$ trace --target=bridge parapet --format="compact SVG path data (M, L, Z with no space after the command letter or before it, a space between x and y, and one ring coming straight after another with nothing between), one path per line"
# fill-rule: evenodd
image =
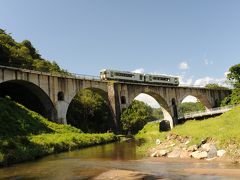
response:
M239 105L230 105L232 106L227 106L214 108L208 109L204 111L200 111L192 112L184 114L183 118L182 116L181 118L190 119L190 118L192 119L205 116L213 115L217 114L221 114L228 111L237 106Z

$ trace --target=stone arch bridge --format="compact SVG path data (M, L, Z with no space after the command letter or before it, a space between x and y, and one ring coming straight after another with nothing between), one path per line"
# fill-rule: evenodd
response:
M66 124L67 122L66 116L69 105L77 92L83 89L91 89L101 94L108 103L111 110L116 128L117 130L119 127L119 121L122 110L130 105L136 96L137 96L141 93L145 93L155 98L160 105L164 114L164 118L170 121L171 127L177 124L178 114L178 109L179 105L186 96L191 95L196 97L204 104L206 108L210 108L218 106L220 101L231 93L231 90L219 89L211 89L191 87L178 87L143 84L134 83L114 82L103 81L99 79L89 78L77 76L63 76L55 74L45 73L36 71L0 66L0 96L10 95L15 100L21 102L29 108L36 111L46 117L50 120Z

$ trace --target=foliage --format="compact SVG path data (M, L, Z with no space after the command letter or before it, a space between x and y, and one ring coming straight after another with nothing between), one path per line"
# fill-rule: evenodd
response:
M93 145L111 142L116 140L116 136L111 133L99 134L84 134L80 130L69 125L61 125L51 122L44 118L40 115L34 112L29 110L21 105L17 103L13 102L6 98L0 98L0 109L1 107L0 116L0 165L8 165L14 163L35 159L44 155L60 152Z
M184 114L192 112L200 111L204 111L205 109L204 105L200 102L199 101L195 103L193 102L185 102L181 104L180 104L179 108L179 112L178 113L179 117L183 117Z
M230 81L234 88L232 91L232 93L221 102L222 107L223 106L228 105L240 104L240 64L237 64L229 68L229 73L227 75L228 80Z
M128 108L124 110L121 116L121 121L123 128L124 131L128 131L129 130L133 133L135 134L136 133L141 129L143 128L146 123L152 120L152 108L143 102L135 100L134 100L132 104Z
M0 65L9 66L33 70L41 71L45 72L58 73L65 75L70 75L67 71L62 69L58 66L56 62L52 62L48 60L42 58L41 56L29 40L24 40L23 42L19 43L14 40L11 36L11 35L6 33L4 30L0 29Z
M163 112L162 112L161 108L152 108L152 112L153 110L152 115L153 120L159 120L164 118Z
M240 104L240 88L237 88L233 89L231 94L227 97L225 98L224 99L221 103L221 106L232 105L236 104Z
M195 120L189 121L181 125L178 125L169 132L159 132L159 123L152 124L148 123L136 136L138 138L143 138L150 141L148 143L153 144L156 140L158 138L163 140L170 133L178 134L178 135L191 137L192 139L191 144L198 144L201 140L209 137L215 140L220 148L225 148L231 156L236 156L240 157L240 152L236 150L240 149L240 138L239 133L240 129L240 115L239 117L240 110L240 106L237 107L225 113L220 116L200 121Z
M110 109L108 104L102 95L101 95L97 92L93 90L92 90L87 89L79 91L79 92L73 99L69 107L69 109L67 113L67 118L69 123L74 126L81 129L84 132L92 133L101 132L105 132L113 128L113 121Z
M206 83L205 88L214 89L230 89L228 88L223 86L216 83L209 83L211 84L207 84Z
M240 86L240 64L237 64L229 68L229 74L228 72L227 77L232 83L235 88L239 88Z

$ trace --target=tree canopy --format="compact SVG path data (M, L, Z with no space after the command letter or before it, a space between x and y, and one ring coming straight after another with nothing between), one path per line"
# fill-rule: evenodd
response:
M228 72L227 77L231 84L233 85L234 89L232 90L232 94L224 99L221 104L223 106L227 105L240 104L240 64L238 64L231 66L229 69L229 74Z
M113 129L113 120L110 109L108 105L103 96L102 96L98 93L93 91L93 90L92 90L87 89L79 91L79 92L73 99L69 106L68 112L67 113L67 117L68 123L76 127L81 129L83 132L90 133L94 133L105 132L111 129Z
M205 84L205 88L214 89L230 89L228 88L223 86L216 83L210 83L206 85Z
M187 102L181 103L179 107L179 111L178 113L179 117L183 117L184 114L192 112L200 111L204 111L205 109L204 105L201 102L197 101L198 102Z
M146 123L152 120L153 117L152 116L153 111L151 107L143 102L135 100L134 100L132 104L126 109L123 112L121 116L121 121L124 132L129 130L134 134L136 133L143 128Z
M240 64L237 64L229 68L229 73L227 75L228 81L229 79L232 83L234 87L239 88L240 86Z

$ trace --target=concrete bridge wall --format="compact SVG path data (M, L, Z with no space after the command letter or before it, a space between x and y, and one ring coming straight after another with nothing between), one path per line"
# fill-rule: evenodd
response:
M66 116L69 105L79 90L84 89L92 89L99 92L103 95L110 108L113 115L116 126L118 128L121 113L123 109L128 107L131 104L135 97L141 93L145 93L155 98L160 105L163 111L165 119L170 121L172 126L177 123L177 113L179 105L186 96L191 95L197 98L208 108L214 107L225 97L230 93L230 91L224 90L217 90L201 88L185 87L168 87L130 83L117 83L109 82L93 79L88 79L73 77L67 77L34 71L20 69L0 66L0 87L4 85L7 87L17 87L10 90L13 91L18 91L18 87L23 87L31 92L39 99L39 103L42 103L45 110L44 116L59 123L67 124ZM10 83L13 86L9 86Z

